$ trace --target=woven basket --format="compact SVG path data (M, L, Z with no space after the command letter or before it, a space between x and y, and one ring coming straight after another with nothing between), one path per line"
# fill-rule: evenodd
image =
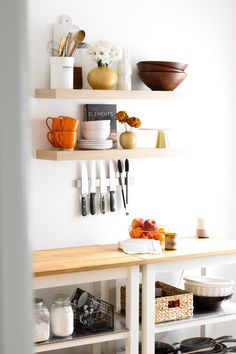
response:
M191 317L193 313L193 294L188 292L181 289L176 288L170 285L157 281L155 284L155 288L161 288L162 292L162 297L155 297L155 323L160 323L168 321L185 319ZM126 295L126 287L122 285L121 290L121 312L125 313ZM140 283L140 287L139 306L139 317L141 321L142 307L142 286Z

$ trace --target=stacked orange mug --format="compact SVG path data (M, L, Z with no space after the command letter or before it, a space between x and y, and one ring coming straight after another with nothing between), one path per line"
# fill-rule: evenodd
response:
M49 129L49 131L47 134L47 138L51 145L56 148L61 148L64 150L74 150L75 147L77 143L78 135L78 130L80 122L79 120L71 117L64 116L60 116L58 117L47 117L46 120L46 124Z

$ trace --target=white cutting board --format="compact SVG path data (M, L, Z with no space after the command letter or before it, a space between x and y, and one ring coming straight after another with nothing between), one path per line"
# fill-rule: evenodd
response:
M72 23L72 19L67 15L61 15L61 16L58 23L53 26L53 31L52 36L53 34L53 40L59 44L62 38L64 37L70 32L74 33L79 30L79 27L73 24Z

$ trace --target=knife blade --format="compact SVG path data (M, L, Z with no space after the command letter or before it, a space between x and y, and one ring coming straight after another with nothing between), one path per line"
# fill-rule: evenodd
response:
M105 214L105 195L107 192L106 180L106 176L104 166L102 162L100 161L99 165L100 177L100 210L102 214Z
M91 160L90 165L91 178L90 191L90 211L91 215L95 215L96 213L96 165L94 160Z
M85 163L85 162L82 163L81 172L81 205L82 215L85 216L87 215L87 200L86 202L88 191L88 176L87 167Z
M111 212L115 212L115 200L116 184L116 180L114 166L112 160L110 160L109 165L109 181L110 199L110 210Z
M121 187L122 198L123 200L124 207L126 210L126 204L124 192L122 177L123 167L121 160L118 160L117 164L119 173L119 183ZM126 214L128 215L127 212Z

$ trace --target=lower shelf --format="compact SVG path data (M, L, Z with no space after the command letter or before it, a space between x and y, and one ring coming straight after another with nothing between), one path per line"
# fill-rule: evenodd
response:
M228 301L218 311L195 314L190 318L181 320L171 321L160 323L155 325L155 333L161 333L167 331L176 330L184 328L194 327L216 323L229 321L236 320L236 303ZM116 312L117 318L124 323L126 318L120 313ZM140 326L140 332L142 329L141 324Z
M171 330L177 330L179 329L192 327L211 324L216 323L228 321L232 320L236 320L236 304L231 302L226 302L218 311L195 314L191 318L187 319L168 322L162 323L155 326L155 333L159 333Z
M48 340L48 341L41 343L36 344L34 350L35 353L43 352L61 349L74 347L91 344L99 343L116 340L128 338L129 334L129 330L126 329L123 323L118 320L115 320L114 331L108 332L98 333L87 336L79 335L81 336L72 335L71 337L63 338L64 339L53 337Z

